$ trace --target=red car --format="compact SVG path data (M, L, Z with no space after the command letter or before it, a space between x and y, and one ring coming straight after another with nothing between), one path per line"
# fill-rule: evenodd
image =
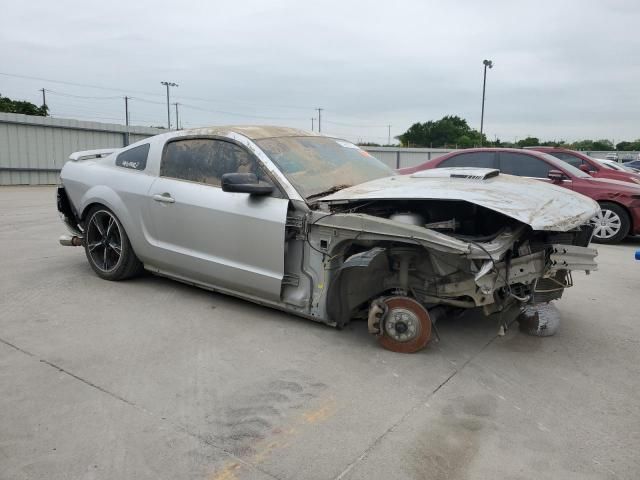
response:
M593 177L581 170L551 155L531 150L500 148L478 148L457 151L449 153L417 166L398 170L402 174L411 174L418 171L434 168L457 167L473 167L499 169L502 173L535 178L560 185L585 195L597 201L601 207L601 213L591 221L595 224L594 240L603 243L618 243L629 234L640 235L640 185L614 180Z
M574 166L594 177L599 178L603 178L633 183L640 184L640 175L635 173L612 169L604 166L595 159L580 152L557 147L526 147L527 150L533 150L549 154Z

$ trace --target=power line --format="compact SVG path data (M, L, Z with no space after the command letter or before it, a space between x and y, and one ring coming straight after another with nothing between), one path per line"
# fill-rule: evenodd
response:
M365 125L361 124L360 125L348 123L325 120L325 123L332 124L340 126L343 126L359 128L385 128L389 125L381 125L383 124L378 125L368 124L370 125L363 124Z
M180 95L178 99L185 100L194 100L207 102L214 103L229 103L243 105L249 105L254 106L256 102L234 100L224 99L217 99L197 97L188 96L184 96ZM273 108L287 109L308 110L313 109L313 107L307 106L278 105L264 105Z
M10 77L34 80L86 88L90 88L125 93L129 94L134 93L153 96L163 96L165 95L146 91L133 90L126 88L116 88L90 84L51 79L40 77L16 74L4 72L0 72L0 75ZM217 103L232 103L253 105L253 102L244 102L235 100L206 98L200 97L184 96L180 95L179 99L193 100ZM297 109L308 110L313 107L286 105L271 105L272 108ZM109 98L107 97L91 97L87 96L86 98ZM77 98L83 98L79 96Z
M48 89L46 89L47 92L52 93L59 96L72 98L87 99L94 99L105 100L120 99L123 97L119 96L85 96L72 94L61 92L55 91Z
M130 97L128 98L132 99L146 103L161 105L165 106L165 102L156 101L145 99L138 97Z
M296 117L273 117L257 115L235 112L224 111L220 110L206 109L185 103L181 103L181 106L195 110L209 113L213 113L226 115L243 117L248 118L255 118L269 120L285 120L302 121L306 121L306 118Z
M162 94L144 91L110 87L99 85L38 77L4 72L0 72L2 76L47 82L78 87L125 93L129 95L133 93L156 97L163 96ZM256 119L307 122L309 118L281 116L270 116L204 108L182 103L184 107L203 112L210 113ZM44 89L45 91L61 97L89 100L109 100L122 99L124 96L102 96L78 95L65 92ZM389 125L381 125L361 123L352 123L329 120L325 120L325 123L332 125L362 129L387 127ZM176 100L189 99L214 103L231 103L253 105L253 102L247 102L224 99L215 99L199 97L185 96L179 95ZM271 105L267 108L295 109L308 110L312 108L298 105ZM165 102L150 100L145 98L128 96L129 99L151 104L164 105ZM318 108L318 129L321 130L321 113L323 109ZM354 118L338 113L338 117ZM97 114L94 118L99 118ZM108 117L114 119L116 117Z
M158 96L162 95L157 93L145 92L138 91L127 89L122 89L95 85L64 81L24 75L14 74L4 72L0 72L0 75L17 78L42 81L80 87L92 88L111 91L135 93L139 93L149 95Z

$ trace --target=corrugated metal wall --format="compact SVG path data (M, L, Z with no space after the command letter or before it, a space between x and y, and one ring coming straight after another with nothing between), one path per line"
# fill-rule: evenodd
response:
M57 184L58 173L72 152L99 148L120 147L125 146L127 127L120 125L14 114L0 112L0 185L39 184ZM129 127L130 143L163 132L163 130L143 127Z
M451 149L421 148L406 148L384 147L362 147L391 168L402 168L415 166L455 150Z
M76 151L125 146L127 128L121 125L4 113L0 113L0 185L39 184L56 184L59 172L71 153ZM365 147L372 154L393 168L413 166L436 157L452 150L420 148ZM129 127L129 144L165 131L160 129L140 127Z
M123 147L126 143L127 126L122 125L5 113L0 113L0 185L41 184L57 184L59 171L67 160L69 155L76 151L104 148ZM432 159L451 151L450 149L375 147L363 147L392 168L400 168L414 166ZM141 127L129 127L129 143L133 143L166 130ZM637 152L620 152L620 158L637 156ZM602 158L607 152L584 152Z

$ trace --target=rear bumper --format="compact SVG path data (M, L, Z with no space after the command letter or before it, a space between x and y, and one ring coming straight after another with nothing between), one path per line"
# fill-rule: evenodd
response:
M57 189L57 208L64 222L70 231L76 234L81 234L78 216L63 186L59 186Z

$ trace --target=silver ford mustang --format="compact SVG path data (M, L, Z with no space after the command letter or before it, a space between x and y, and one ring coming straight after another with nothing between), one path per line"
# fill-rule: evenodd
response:
M206 128L171 132L137 142L125 148L73 153L62 170L57 207L72 234L60 238L61 244L83 246L91 268L105 280L124 280L144 270L209 289L223 292L338 327L355 318L363 318L384 347L398 352L416 352L429 342L436 319L455 310L481 307L487 316L558 299L572 283L571 270L594 270L596 251L588 247L593 229L587 223L598 211L597 203L581 195L543 182L501 174L497 170L460 168L425 171L401 177L367 152L346 141L291 128L252 126Z

